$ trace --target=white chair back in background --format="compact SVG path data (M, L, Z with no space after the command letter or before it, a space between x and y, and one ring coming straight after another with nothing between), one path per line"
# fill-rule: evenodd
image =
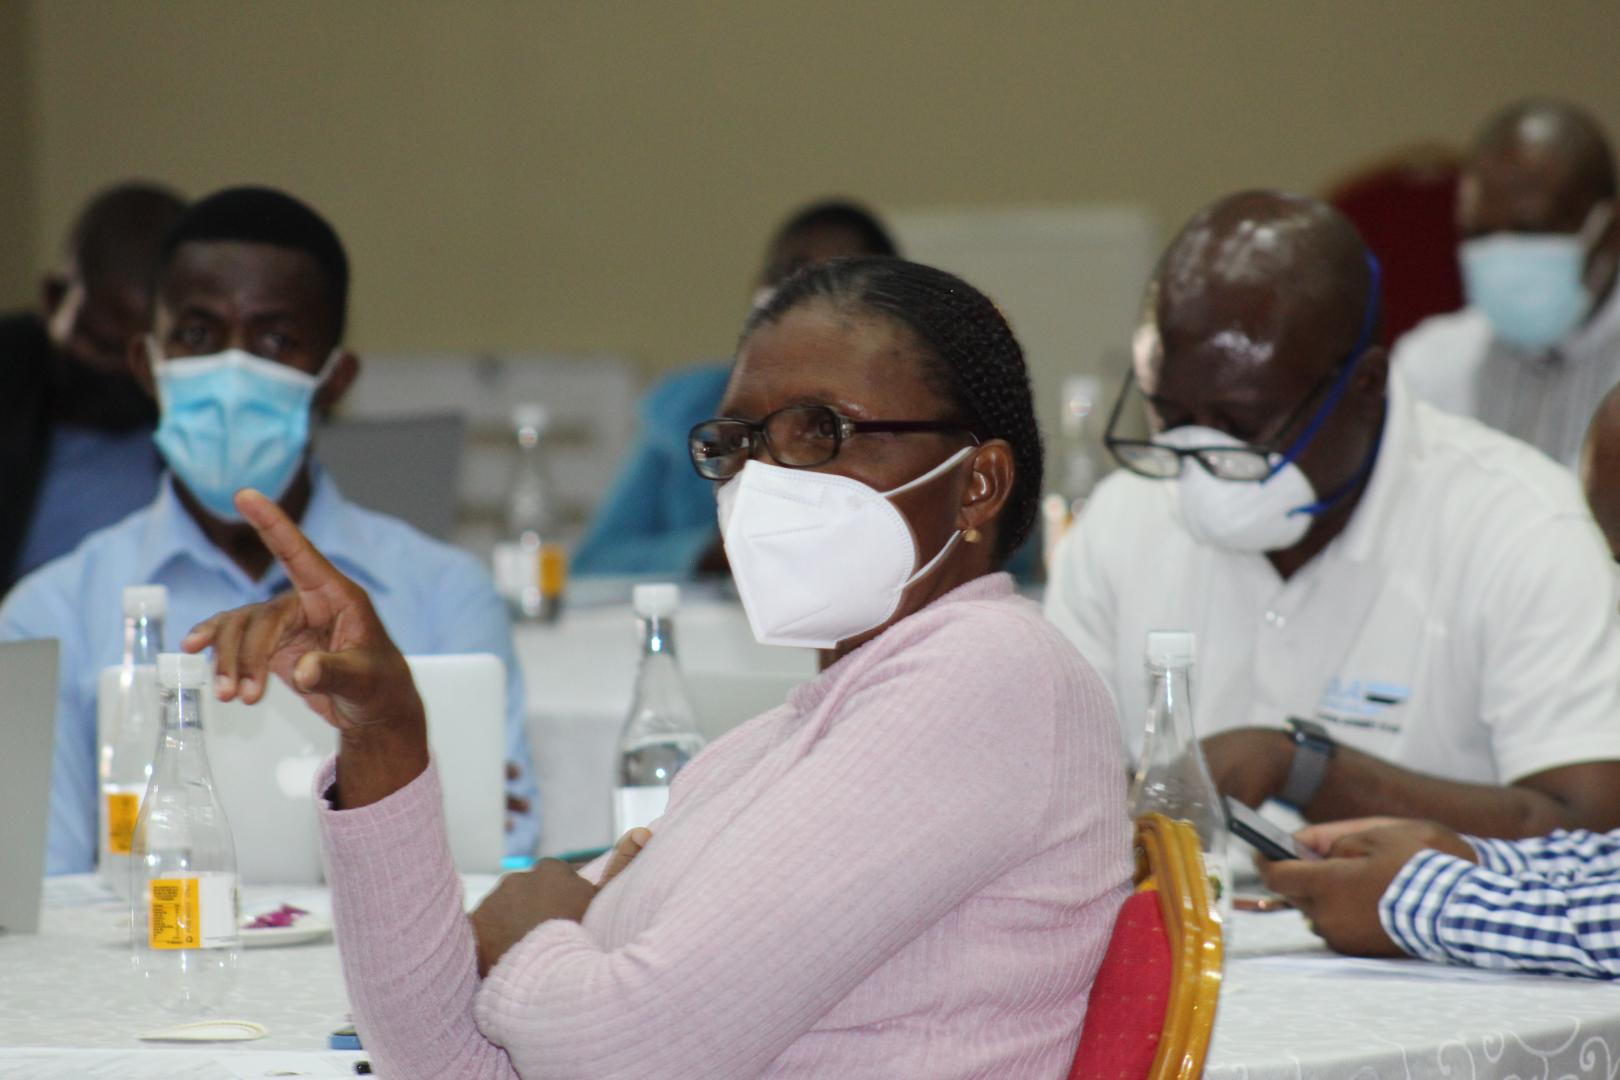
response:
M204 721L210 767L235 840L239 873L245 883L311 884L323 874L310 785L321 762L336 749L336 733L279 679L273 679L264 700L254 706L220 702L205 694ZM447 825L456 866L464 873L498 873L504 853L506 672L503 663L495 655L413 656L407 658L427 712L430 744L445 793ZM118 667L104 669L99 682L100 708L110 708L116 694Z

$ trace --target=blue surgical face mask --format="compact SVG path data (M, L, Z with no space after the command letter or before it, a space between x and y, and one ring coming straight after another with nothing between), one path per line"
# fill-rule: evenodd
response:
M273 499L281 499L295 477L308 444L312 401L338 350L329 359L318 376L235 349L207 356L164 359L155 340L147 339L161 413L155 441L171 469L211 514L225 521L241 521L232 501L236 491L250 486Z
M1526 351L1546 350L1568 336L1590 312L1594 299L1584 283L1584 270L1593 244L1612 214L1608 203L1594 206L1580 232L1573 234L1493 234L1463 242L1458 250L1467 302L1485 313L1497 337L1507 344Z

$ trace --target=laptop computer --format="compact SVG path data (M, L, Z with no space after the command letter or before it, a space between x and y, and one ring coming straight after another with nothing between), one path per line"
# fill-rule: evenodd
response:
M57 694L58 641L43 639L0 644L0 762L0 820L6 823L0 835L0 932L37 933L42 894Z
M316 771L336 747L336 733L278 678L272 678L266 695L258 704L223 703L205 694L203 718L211 771L232 832L243 882L286 884L318 882L322 876L318 828L310 791ZM502 661L491 654L407 657L427 713L430 744L445 792L447 825L455 864L463 873L499 873L504 854L506 673ZM101 703L114 700L118 668L104 669L99 686Z

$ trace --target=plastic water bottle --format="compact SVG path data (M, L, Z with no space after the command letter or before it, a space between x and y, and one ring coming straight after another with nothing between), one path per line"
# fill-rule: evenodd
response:
M667 805L669 786L676 774L703 746L675 656L673 618L679 605L679 588L673 584L638 585L633 591L633 606L641 626L642 652L632 705L618 745L618 775L614 798L614 825L616 837L635 827L647 825L661 815Z
M150 1000L168 1010L195 1014L217 1009L233 986L239 961L239 888L233 837L213 784L205 748L200 708L210 666L202 656L162 653L158 658L162 728L151 779L141 804L132 847L132 951L138 976Z
M1095 407L1100 391L1099 379L1089 375L1073 375L1064 379L1062 386L1062 409L1055 457L1059 467L1053 471L1058 485L1042 499L1043 550L1048 558L1091 494L1099 477L1097 456L1087 433L1087 422Z
M515 618L553 622L560 612L567 576L567 554L558 534L557 513L541 441L550 422L544 406L528 403L517 406L513 413L516 447L511 483L508 492L505 540L496 546L494 557L495 579Z
M104 724L98 734L98 771L102 795L98 866L102 881L123 900L130 896L130 852L140 801L148 785L160 727L156 664L162 648L163 623L166 614L167 590L161 586L130 586L123 593L124 645L115 703L97 712Z
M1223 803L1209 771L1194 728L1191 683L1195 638L1189 631L1153 631L1148 634L1146 664L1150 685L1145 738L1129 797L1131 817L1157 811L1174 820L1190 822L1197 831L1213 898L1217 902L1223 922L1230 926L1231 884L1227 847L1227 824Z

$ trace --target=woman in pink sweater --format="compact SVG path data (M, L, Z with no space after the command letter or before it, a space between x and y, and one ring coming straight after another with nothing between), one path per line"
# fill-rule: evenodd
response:
M1062 1077L1072 1055L1095 971L1129 876L1123 765L1113 706L1098 676L998 569L1033 524L1042 462L1022 352L987 298L947 273L896 260L858 258L801 271L747 322L720 419L693 429L693 464L719 487L721 530L750 622L760 640L822 647L822 672L783 704L720 739L678 774L665 816L581 876L554 860L507 878L469 918L447 845L438 776L429 759L422 710L407 669L358 588L335 571L267 499L244 491L237 504L285 565L295 590L280 599L209 619L185 640L188 651L214 646L220 696L256 700L273 670L341 731L339 750L317 781L337 932L356 1024L380 1072L390 1077L918 1077Z

